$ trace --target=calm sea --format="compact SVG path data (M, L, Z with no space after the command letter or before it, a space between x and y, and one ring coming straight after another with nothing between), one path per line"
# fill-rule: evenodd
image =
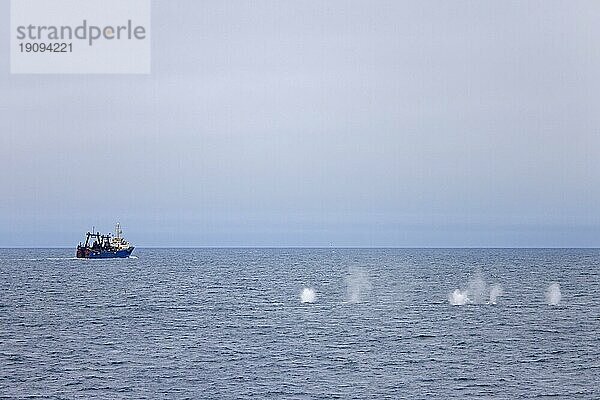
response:
M76 260L68 249L0 249L0 398L105 399L177 398L206 399L322 399L326 398L391 399L539 398L600 399L600 249L135 249L136 258L119 260Z

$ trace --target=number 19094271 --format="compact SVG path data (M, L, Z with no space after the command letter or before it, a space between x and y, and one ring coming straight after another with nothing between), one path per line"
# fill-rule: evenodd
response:
M26 42L28 43L19 43L19 48L22 53L25 52L41 53L45 52L54 53L68 53L72 52L72 43L38 43L36 42L32 43Z

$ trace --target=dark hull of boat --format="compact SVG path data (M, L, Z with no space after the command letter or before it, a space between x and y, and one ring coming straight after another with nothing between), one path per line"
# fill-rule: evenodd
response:
M101 259L114 258L125 258L129 257L134 249L133 245L127 249L121 250L109 250L105 249L99 250L94 250L90 248L78 248L76 256L78 258Z

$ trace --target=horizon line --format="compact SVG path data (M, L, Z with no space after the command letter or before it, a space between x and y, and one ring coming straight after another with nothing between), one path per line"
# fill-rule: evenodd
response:
M168 247L162 246L135 246L135 249L600 249L600 246L172 246ZM33 246L35 247L26 246L10 247L0 246L0 250L11 249L72 249L75 247L67 246Z

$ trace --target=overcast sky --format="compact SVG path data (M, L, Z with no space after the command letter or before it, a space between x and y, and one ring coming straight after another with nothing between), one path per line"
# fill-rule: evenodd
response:
M152 13L152 75L10 75L9 70L9 1L1 1L0 63L0 246L75 246L92 226L108 232L119 219L129 240L141 246L600 246L600 3L596 1L251 1L190 1L154 1Z

